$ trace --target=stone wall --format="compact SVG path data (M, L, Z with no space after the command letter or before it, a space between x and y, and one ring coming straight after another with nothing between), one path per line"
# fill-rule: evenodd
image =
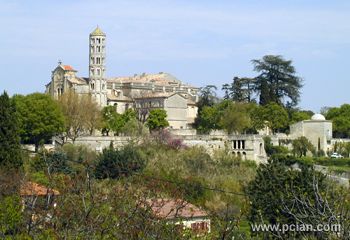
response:
M258 163L265 163L267 160L267 158L264 147L264 142L261 136L255 135L176 135L175 137L182 139L185 145L190 146L202 146L210 153L217 149L228 149L230 153L236 156L240 156L244 160L252 160ZM98 152L100 152L105 148L109 147L111 142L113 142L114 147L120 147L127 144L132 141L136 140L130 137L110 136L87 136L85 137L81 137L76 140L74 144L81 145L86 145L90 148Z

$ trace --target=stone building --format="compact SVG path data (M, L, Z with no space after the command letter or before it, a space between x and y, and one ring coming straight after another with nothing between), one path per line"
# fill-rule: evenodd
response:
M168 73L160 72L157 74L149 74L143 73L125 77L106 77L106 35L98 26L89 36L89 77L78 77L77 72L71 65L64 65L60 61L57 67L53 70L51 80L46 86L46 92L57 98L66 91L72 90L79 94L91 94L99 105L102 107L109 105L115 106L118 113L122 113L127 109L131 108L143 111L138 113L146 117L150 108L161 108L167 110L168 119L170 126L174 129L182 129L191 128L197 115L198 88L184 83Z
M321 150L325 152L325 153L332 149L332 143L331 145L332 135L332 121L326 120L324 116L320 114L314 114L310 120L306 120L295 123L290 126L290 136L289 134L290 139L295 139L303 136L307 138L313 145L317 151Z

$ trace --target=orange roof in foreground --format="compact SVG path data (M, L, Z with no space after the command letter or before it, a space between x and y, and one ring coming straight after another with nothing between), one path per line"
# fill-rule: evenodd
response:
M208 216L207 212L204 211L197 207L192 204L180 199L174 200L176 199L149 199L148 198L147 203L151 208L154 214L158 217L167 219L182 218L187 218L204 217Z
M20 195L23 196L45 196L49 194L58 195L60 194L58 190L47 188L46 187L33 182L27 182L23 184L22 183L20 190Z
M64 65L62 66L64 70L69 71L75 71L72 66L68 65Z

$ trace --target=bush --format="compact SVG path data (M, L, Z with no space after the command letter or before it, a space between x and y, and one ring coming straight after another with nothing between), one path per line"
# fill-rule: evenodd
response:
M265 145L265 150L267 155L270 156L274 155L275 154L289 154L289 151L287 147L283 146L274 146L271 142L271 138L269 137L265 137L263 138Z
M52 152L54 153L49 153L45 151L42 151L34 158L30 165L31 169L35 171L44 171L50 173L63 173L68 174L72 172L72 170L68 164L68 159L67 154L62 151Z
M96 178L103 179L107 178L118 179L125 176L126 177L131 175L136 172L142 171L146 165L146 161L144 156L138 149L131 145L128 145L123 148L124 149L118 150L111 147L103 150L102 154L98 156L96 168L95 173Z
M0 201L0 235L15 235L17 232L22 222L22 213L21 215L22 205L19 197L15 196L9 196L7 197L6 197Z

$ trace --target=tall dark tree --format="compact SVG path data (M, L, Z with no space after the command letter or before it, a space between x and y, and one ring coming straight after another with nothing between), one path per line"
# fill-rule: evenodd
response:
M300 95L300 89L302 86L302 79L296 75L296 71L294 67L291 60L285 60L282 56L278 55L265 55L262 59L258 59L252 60L254 67L254 71L258 72L259 74L256 79L255 91L259 94L260 98L260 104L265 105L271 102L274 102L280 105L283 105L287 107L292 107L297 105L299 101Z
M228 83L224 84L223 83L222 90L226 91L225 92L224 95L224 99L226 100L231 99L231 84L226 84Z
M17 168L21 166L23 162L22 162L20 141L19 134L18 126L18 122L16 116L16 109L14 104L11 100L5 91L0 97L0 164L4 166L4 165L11 168Z
M224 84L222 88L222 90L226 90L225 91L224 99L229 99L238 102L249 102L253 101L253 97L251 96L255 93L254 92L255 79L249 78L244 78L234 77L232 83L230 84Z
M198 107L199 111L205 106L212 106L216 103L218 99L215 90L216 92L217 88L215 85L208 85L202 88L201 89L199 95Z

